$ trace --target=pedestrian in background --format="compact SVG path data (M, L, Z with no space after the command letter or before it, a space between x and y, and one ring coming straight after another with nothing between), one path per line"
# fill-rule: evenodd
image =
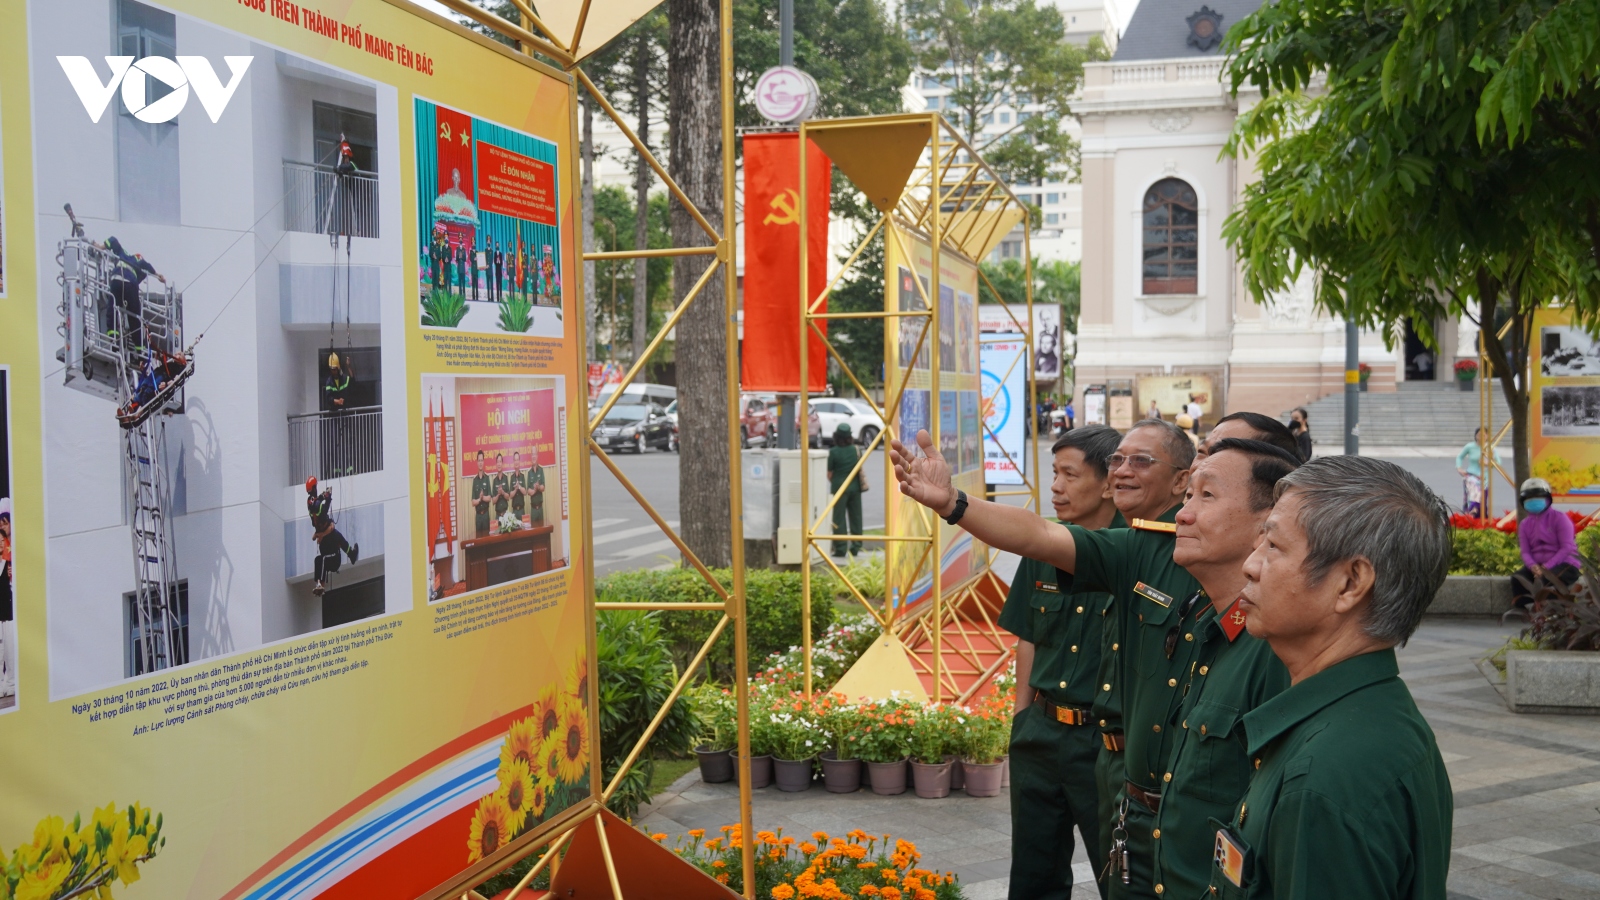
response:
M1163 417L1156 402L1153 398L1150 402L1145 414L1145 419L1153 421L1161 421Z
M1295 438L1297 449L1301 462L1309 461L1313 456L1312 442L1309 427L1307 410L1303 407L1296 407L1291 414L1290 432Z
M1201 404L1198 402L1197 395L1191 394L1184 410L1190 417L1193 421L1193 426L1197 433L1201 426L1201 422L1203 411Z
M1581 565L1575 539L1575 529L1570 517L1553 507L1551 485L1542 478L1530 478L1521 485L1519 497L1524 513L1518 525L1518 541L1524 566L1512 578L1512 590L1515 606L1524 611L1531 611L1535 594L1542 585L1556 586L1565 591L1578 581Z
M1179 413L1174 420L1178 428L1187 436L1197 449L1200 445L1201 441L1198 435L1195 431L1195 421L1188 413Z
M1469 515L1477 516L1482 515L1483 483L1483 472L1482 443L1487 431L1480 426L1475 432L1474 439L1466 444L1458 453L1456 459L1456 469L1463 478L1463 512Z

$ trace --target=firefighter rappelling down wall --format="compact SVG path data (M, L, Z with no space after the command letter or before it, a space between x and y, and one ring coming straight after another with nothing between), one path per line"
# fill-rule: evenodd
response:
M178 627L178 585L173 534L168 509L171 502L164 416L183 413L183 387L195 373L194 344L184 345L181 293L138 252L124 248L116 236L92 240L67 204L64 209L72 224L71 235L60 242L57 258L62 292L59 332L65 340L56 357L63 364L66 385L107 400L120 425L135 582L135 666L138 671L152 671L188 662L185 644L174 639Z

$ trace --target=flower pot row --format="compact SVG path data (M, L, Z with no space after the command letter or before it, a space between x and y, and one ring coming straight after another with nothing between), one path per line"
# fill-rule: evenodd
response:
M889 762L873 762L856 759L838 759L832 750L814 759L786 760L769 755L751 756L750 761L751 789L764 788L775 783L780 791L796 792L808 790L814 777L814 765L820 762L823 783L828 792L849 793L860 790L864 784L878 795L904 794L909 784L919 798L942 798L957 790L964 790L970 797L996 797L1007 784L1008 762L1004 757L991 764L978 764L947 756L939 763L928 764L907 758ZM736 773L737 754L730 750L712 750L703 746L696 749L703 782L718 783L732 781Z

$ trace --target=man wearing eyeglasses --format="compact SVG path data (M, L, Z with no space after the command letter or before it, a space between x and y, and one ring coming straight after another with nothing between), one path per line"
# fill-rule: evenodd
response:
M1116 507L1133 527L1093 531L1070 525L1063 529L1024 509L968 498L950 485L949 470L925 433L917 434L921 455L894 441L890 450L903 493L995 547L1055 566L1064 591L1112 593L1115 664L1112 679L1100 685L1121 706L1126 732L1102 735L1107 751L1122 754L1123 786L1108 859L1094 861L1111 898L1152 896L1153 818L1161 800L1159 778L1172 743L1169 722L1181 698L1179 683L1186 679L1197 649L1196 630L1216 614L1196 579L1173 560L1176 515L1187 486L1195 445L1171 423L1145 420L1133 425L1108 461Z

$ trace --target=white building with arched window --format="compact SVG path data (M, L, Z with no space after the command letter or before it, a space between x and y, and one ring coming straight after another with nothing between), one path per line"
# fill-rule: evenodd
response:
M1204 375L1213 385L1207 417L1244 409L1277 414L1343 389L1344 323L1313 311L1310 279L1266 305L1255 304L1245 287L1221 229L1245 183L1256 176L1250 161L1225 156L1222 149L1241 109L1248 109L1258 96L1243 89L1236 99L1222 81L1221 35L1260 5L1260 0L1141 0L1111 61L1087 65L1083 93L1073 105L1082 123L1083 241L1082 296L1075 389L1081 410L1085 386L1105 385L1133 390L1132 410L1146 410L1151 398L1138 395L1141 378L1154 394L1153 376ZM1362 335L1361 359L1372 367L1370 391L1395 391L1401 382L1450 378L1454 359L1475 355L1476 331L1470 323L1434 322L1440 341L1438 360L1414 338L1406 322L1392 352L1377 331Z

